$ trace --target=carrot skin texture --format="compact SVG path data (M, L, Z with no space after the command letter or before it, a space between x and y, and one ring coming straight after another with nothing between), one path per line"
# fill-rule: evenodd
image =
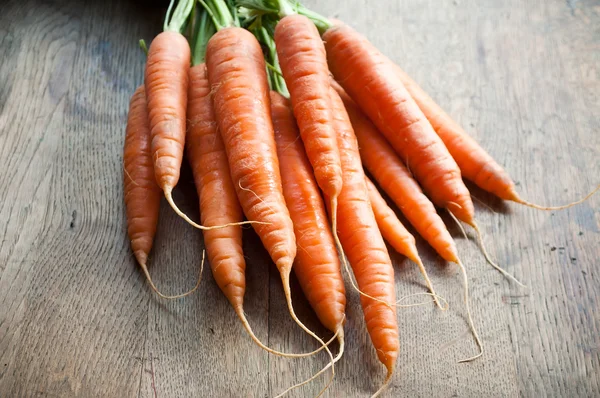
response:
M381 187L395 203L407 219L417 231L436 251L443 258L447 261L455 262L458 258L456 246L443 221L436 211L435 207L423 192L406 167L399 158L391 146L353 100L343 90L335 81L331 83L341 97L351 121L359 146L361 158L364 165Z
M186 114L188 87L188 75L190 64L190 50L189 45L185 37L178 32L166 31L159 34L151 43L148 54L145 72L145 84L147 96L151 136L152 138L151 147L157 184L166 192L176 186L179 179L184 149L186 130Z
M205 64L201 64L190 68L189 74L190 78L187 114L189 118L186 140L187 156L191 166L200 203L201 223L205 225L221 225L243 221L243 212L236 195L235 188L231 179L227 157L222 139L218 131L212 104L211 91ZM246 286L245 277L245 260L242 247L242 226L230 226L223 228L203 231L205 246L213 275L217 284L235 309L241 310Z
M290 15L281 19L276 26L275 33L275 38L280 66L289 91L294 114L296 118L309 160L313 167L316 180L326 196L335 197L341 192L342 183L341 167L335 133L332 126L332 120L331 105L329 95L329 73L324 45L318 31L313 22L303 15Z
M213 94L213 104L219 130L225 146L232 179L239 201L248 220L265 222L269 224L252 224L280 272L290 272L296 253L296 246L293 225L283 195L270 112L270 102L265 63L260 45L251 33L241 28L232 27L220 30L209 41L207 47L206 62L209 80Z
M371 180L367 176L366 183L369 193L369 197L376 221L383 238L399 253L404 255L410 259L416 262L418 258L418 254L416 248L416 242L414 237L404 226L397 217L393 210L387 204L385 200Z
M146 98L144 85L137 88L131 99L130 103L124 148L124 197L128 227L128 234L135 257L139 264L146 264L148 256L152 246L157 227L160 203L162 192L156 183L150 147L150 133Z
M347 25L340 24L326 31L323 37L326 47L329 66L336 79L376 125L417 178L434 203L443 208L448 208L460 219L468 223L473 223L474 209L469 193L461 178L460 170L441 140L396 75L394 68L380 52L362 36Z
M339 237L359 287L362 292L390 304L395 303L395 287L393 267L387 249L377 225L371 205L358 150L358 145L349 120L341 100L335 91L331 89L334 120L343 172L343 188L339 197L338 218ZM386 366L389 375L393 372L399 352L399 336L395 305L391 306L361 295L361 302L368 331L380 361Z
M271 91L271 110L282 180L284 196L293 222L298 250L293 268L305 295L323 325L334 333L343 325L346 302L345 290L338 255L329 224L324 204L310 164L306 155L290 105L289 101L278 93Z
M398 77L402 82L411 96L429 121L436 132L442 140L457 163L463 176L485 190L503 199L519 202L520 198L516 192L514 183L508 174L473 138L468 135L460 125L456 122L411 78L398 66L394 65L395 71Z

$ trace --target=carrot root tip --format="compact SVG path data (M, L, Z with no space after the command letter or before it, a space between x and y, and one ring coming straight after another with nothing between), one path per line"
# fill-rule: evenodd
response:
M535 209L542 210L560 210L569 208L575 206L584 202L594 195L600 188L599 184L595 189L582 198L573 202L560 206L543 206L532 203L521 198L517 194L514 201L518 203Z
M332 384L335 376L335 359L333 356L326 343L300 321L296 315L292 303L289 279L290 269L285 269L280 272L284 292L290 315L297 325L318 342L325 349L330 359L330 363L325 367L331 366L331 376L325 387L323 389L318 396L322 395ZM307 381L299 384L303 385L309 381Z
M166 295L159 291L152 279L147 267L146 263L140 263L142 270L146 277L146 278L150 285L152 290L160 297L164 299L171 300L182 298L190 295L196 291L200 285L202 278L202 274L204 266L205 258L205 251L203 251L202 259L200 269L199 276L195 286L190 290L184 293L176 295Z
M458 361L458 363L463 363L470 362L482 356L484 351L483 346L473 321L470 309L469 301L468 282L468 278L465 266L459 259L457 262L461 271L463 277L464 291L464 298L467 315L468 324L472 332L474 338L479 348L479 353L474 356L464 359Z
M318 377L326 371L332 366L332 361L323 368L318 372L312 376L308 379L302 382L290 387L275 397L281 397L289 392L306 384L312 381ZM341 325L332 339L337 338L339 345L339 351L337 355L333 360L333 364L337 363L341 358L345 350L345 343L343 327ZM326 389L326 388L320 392L318 396L322 395Z

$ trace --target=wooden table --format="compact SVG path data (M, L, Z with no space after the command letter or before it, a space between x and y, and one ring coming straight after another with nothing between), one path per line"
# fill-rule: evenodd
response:
M162 7L142 1L97 1L93 2L17 0L2 4L0 16L0 243L0 397L260 397L273 396L291 384L309 376L326 363L325 355L292 361L265 354L250 341L207 269L199 293L173 303L159 300L151 292L131 254L126 233L122 189L122 149L128 100L143 76L144 56L137 46L139 37L149 41L161 28ZM600 7L595 0L462 0L314 1L305 2L322 13L349 21L404 68L511 173L524 197L539 203L560 204L580 197L597 184L600 165ZM402 349L394 382L385 396L528 396L598 396L600 392L600 197L560 213L538 211L499 201L471 186L486 243L499 263L530 286L526 290L511 283L486 264L473 241L466 241L451 220L447 219L469 273L474 318L486 348L482 359L465 365L456 361L477 352L465 321L461 280L455 266L442 263L421 240L419 244L437 291L448 299L452 309L442 313L432 305L399 309ZM286 310L278 275L253 231L247 230L244 238L249 270L245 309L258 337L275 348L296 353L314 349L317 345L291 322ZM202 252L202 236L164 206L150 266L156 281L165 292L179 292L193 286ZM347 351L327 397L369 396L381 384L384 374L366 333L356 293L348 291ZM394 253L398 296L425 290L414 265ZM197 202L187 169L174 199L197 220ZM295 300L299 316L323 336L329 336L317 322L294 282ZM326 383L323 378L291 395L311 397Z

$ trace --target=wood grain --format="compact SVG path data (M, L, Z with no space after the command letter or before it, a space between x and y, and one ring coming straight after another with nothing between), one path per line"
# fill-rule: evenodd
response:
M3 3L0 24L0 198L0 397L177 397L181 396L268 397L311 375L326 363L325 355L291 361L265 354L250 341L206 268L199 294L170 303L157 300L151 293L132 257L126 236L122 192L122 148L128 100L143 76L144 55L137 47L138 38L149 40L159 31L164 10L159 2L123 1L90 2L22 0ZM600 7L596 1L521 0L408 0L369 2L362 0L310 1L305 5L350 23L405 69L511 173L525 199L544 204L559 204L578 198L596 185L600 166L600 29ZM518 288L485 264L474 243L465 241L451 219L447 219L470 275L473 314L487 353L477 362L457 365L456 361L476 352L465 321L460 279L454 266L442 263L422 241L418 241L435 287L452 305L444 314L431 305L399 309L402 352L393 384L384 396L600 396L600 200L597 196L580 206L561 212L543 212L500 202L470 185L477 202L477 217L488 247L500 264L531 287ZM258 337L275 348L297 353L317 347L288 317L278 275L253 231L244 234L248 268L245 310ZM202 236L173 214L163 202L158 234L150 261L151 272L163 290L172 294L193 287L202 253ZM366 334L357 295L349 289L346 332L347 350L327 397L369 396L385 376ZM398 296L426 290L414 265L394 254ZM189 171L185 169L174 200L197 220L197 203ZM294 298L299 316L322 336L329 336L316 320L294 281ZM324 377L290 396L315 396L326 381Z

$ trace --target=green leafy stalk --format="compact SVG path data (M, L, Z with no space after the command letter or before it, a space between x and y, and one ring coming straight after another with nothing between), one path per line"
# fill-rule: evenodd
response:
M303 15L310 19L315 25L321 34L322 34L333 26L332 22L325 17L309 9L298 3L297 11L298 9L298 14Z
M216 31L215 27L208 13L204 10L202 10L194 30L193 36L192 59L192 65L197 65L203 63L205 60L206 48L209 40Z
M185 30L187 23L189 17L194 7L195 0L179 0L174 10L173 9L174 4L176 0L171 0L169 7L167 11L164 23L163 30L166 31L173 31L181 33Z
M239 26L239 22L235 19L231 10L228 4L225 0L198 0L203 6L209 15L212 19L217 31L221 30L225 28L230 27Z
M141 49L147 57L148 55L148 48L144 39L140 39L139 41L139 45Z
M249 24L255 20L264 16L276 16L282 18L289 15L298 14L303 15L311 19L321 34L334 25L325 17L303 6L299 1L289 0L235 0L236 4L240 7L240 13Z
M267 27L261 24L253 29L253 32L263 47L263 50L267 67L267 72L271 89L278 92L289 99L289 93L282 74L279 63L274 39L272 34Z

